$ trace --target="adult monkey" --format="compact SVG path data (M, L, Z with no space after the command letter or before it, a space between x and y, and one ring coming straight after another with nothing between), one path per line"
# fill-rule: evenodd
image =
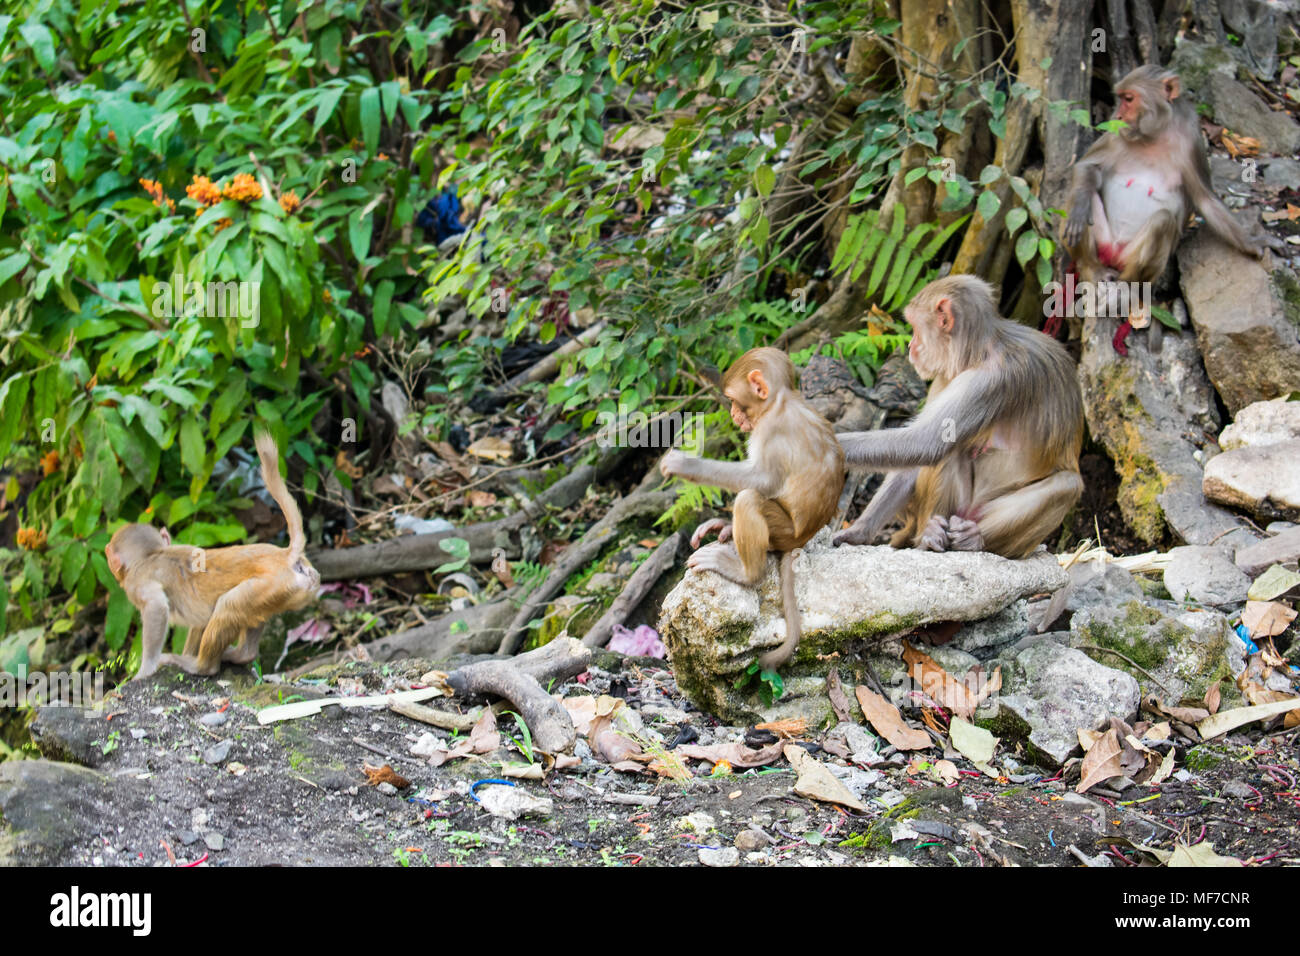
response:
M933 380L923 411L906 427L838 435L849 466L890 471L875 497L851 527L835 536L835 544L870 544L880 529L906 507L905 524L890 540L894 547L914 546L936 551L985 550L1016 559L1030 554L1061 521L1083 491L1078 466L1083 427L1083 406L1073 364L1063 347L1046 335L998 316L990 285L975 276L952 275L928 284L904 311L914 330L908 357L921 378Z
M1063 238L1082 281L1153 281L1160 276L1181 235L1190 208L1195 208L1214 232L1242 253L1261 258L1265 246L1249 237L1212 191L1207 153L1194 108L1182 94L1178 76L1157 66L1147 64L1132 71L1116 84L1117 118L1128 124L1117 133L1105 133L1075 165Z
M703 522L692 535L691 546L698 549L703 538L717 531L718 541L699 550L688 559L688 568L714 571L731 581L753 587L763 578L768 551L779 551L782 597L787 633L782 644L759 659L764 670L775 670L793 655L801 636L801 621L794 588L793 551L801 547L834 517L845 478L844 455L829 423L804 400L796 389L794 368L786 353L769 347L749 350L729 368L719 384L730 403L733 422L750 435L745 462L727 462L688 456L673 448L661 460L661 474L736 492L732 525L718 518Z

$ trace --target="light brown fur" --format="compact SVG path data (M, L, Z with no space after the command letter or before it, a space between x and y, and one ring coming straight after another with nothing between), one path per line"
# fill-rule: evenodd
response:
M275 614L304 607L316 597L320 577L304 556L305 538L300 514L278 471L278 450L269 434L262 432L255 437L263 478L270 494L285 514L290 540L288 548L257 544L208 549L171 545L168 533L143 524L127 525L117 531L105 549L110 569L141 616L143 656L136 678L150 676L161 663L174 663L191 673L209 675L217 673L223 660L247 665L257 658L261 626ZM189 628L183 655L161 654L169 623Z
M701 524L692 537L692 546L698 548L705 535L719 531L719 541L697 551L687 562L695 570L712 570L735 582L754 587L762 578L769 550L778 552L787 634L782 645L759 659L763 669L774 670L792 657L801 635L801 622L794 592L793 551L807 543L834 515L845 476L844 456L829 423L802 399L795 387L794 368L786 354L772 347L747 351L727 372L721 382L724 395L731 401L733 422L743 431L751 433L745 463L723 462L691 457L675 450L668 453L661 464L662 474L737 492L731 525L716 519Z
M1063 519L1082 491L1078 465L1083 426L1082 400L1066 350L1045 335L997 316L990 285L973 276L959 275L942 278L924 288L905 311L914 332L908 355L921 378L933 380L925 408L915 421L904 428L839 435L850 466L890 470L883 486L852 527L836 536L835 543L870 544L882 527L903 509L904 525L890 540L894 547L912 546L936 550L986 550L1016 559L1030 554Z
M1243 254L1261 257L1264 248L1245 233L1212 191L1207 154L1193 105L1181 93L1179 78L1171 72L1149 64L1132 71L1116 84L1117 117L1128 125L1116 133L1105 133L1084 155L1074 167L1068 216L1062 235L1081 281L1153 281L1160 276L1181 235L1190 210L1195 208L1214 232Z

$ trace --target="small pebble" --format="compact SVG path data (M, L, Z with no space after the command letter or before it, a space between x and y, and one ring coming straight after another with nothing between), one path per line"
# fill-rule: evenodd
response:
M226 740L212 746L204 750L203 755L203 761L210 765L216 765L225 761L229 755L232 745L232 741Z
M178 833L178 837L182 845L188 846L193 844L198 841L199 837L198 833L188 830L183 830Z
M204 835L204 840L205 844L210 851L218 852L224 849L224 837L219 833L211 832Z
M228 715L223 712L213 712L202 715L199 720L200 724L209 727L218 727L224 725L228 719Z
M759 850L770 842L769 838L762 832L751 828L741 831L735 839L734 844L737 850L743 853L747 853Z
M733 867L739 863L740 851L734 847L724 847L719 849L713 849L703 848L699 850L699 860L704 865L714 867Z
M382 782L377 785L376 789L381 793L388 796L393 796L397 794L397 789L393 784L386 782Z

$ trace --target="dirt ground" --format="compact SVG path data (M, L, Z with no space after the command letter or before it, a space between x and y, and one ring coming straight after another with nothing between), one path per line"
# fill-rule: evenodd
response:
M770 766L711 777L709 763L689 762L693 777L683 781L613 770L589 756L577 767L514 783L533 796L551 798L552 811L511 821L491 814L475 799L481 781L501 778L504 768L527 764L508 716L499 722L503 745L497 752L434 766L409 752L422 733L452 736L388 711L326 707L319 715L260 726L257 708L339 691L374 693L410 685L428 664L406 660L399 665L345 664L288 686L228 670L221 679L195 679L166 669L151 680L125 685L92 720L66 708L43 710L33 728L44 752L94 767L93 772L45 759L0 764L0 863L101 866L341 864L436 865L759 865L1080 866L1082 856L1099 866L1156 865L1156 851L1206 841L1219 853L1269 867L1300 863L1300 789L1296 788L1298 732L1269 736L1257 731L1197 747L1187 779L1078 796L1068 780L1023 764L1013 777L991 778L958 757L959 781L945 788L929 772L940 752L894 756L856 772L878 771L881 777L860 794L867 812L846 810L794 794L795 775L782 757ZM667 669L606 653L586 676L555 690L565 695L613 692L642 713L644 725L670 744L682 729L660 715L686 711L689 728L715 743L742 738L747 728L724 728L680 699ZM367 785L363 765L389 765L411 785L398 791ZM826 766L847 764L817 746L826 735L810 731L800 742ZM1187 749L1179 747L1177 766L1187 768ZM1015 751L1003 743L994 764Z

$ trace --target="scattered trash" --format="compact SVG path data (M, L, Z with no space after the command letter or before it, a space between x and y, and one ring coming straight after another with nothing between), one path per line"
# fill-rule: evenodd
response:
M505 785L505 781L488 783L477 790L476 797L480 805L491 815L514 821L522 816L550 817L554 811L554 803L550 797L534 797L525 790L511 785Z
M263 725L282 720L295 719L320 713L325 706L335 705L348 708L375 706L387 706L394 701L417 702L443 695L442 689L430 687L393 693L352 697L328 697L296 702L264 708L258 712L258 722Z
M455 527L451 522L443 518L425 519L406 514L399 514L394 517L394 525L399 531L420 534L433 534L454 531Z
M607 645L608 650L631 656L651 657L661 659L666 658L667 652L655 629L643 624L632 630L621 624L616 624L613 628L613 633Z

